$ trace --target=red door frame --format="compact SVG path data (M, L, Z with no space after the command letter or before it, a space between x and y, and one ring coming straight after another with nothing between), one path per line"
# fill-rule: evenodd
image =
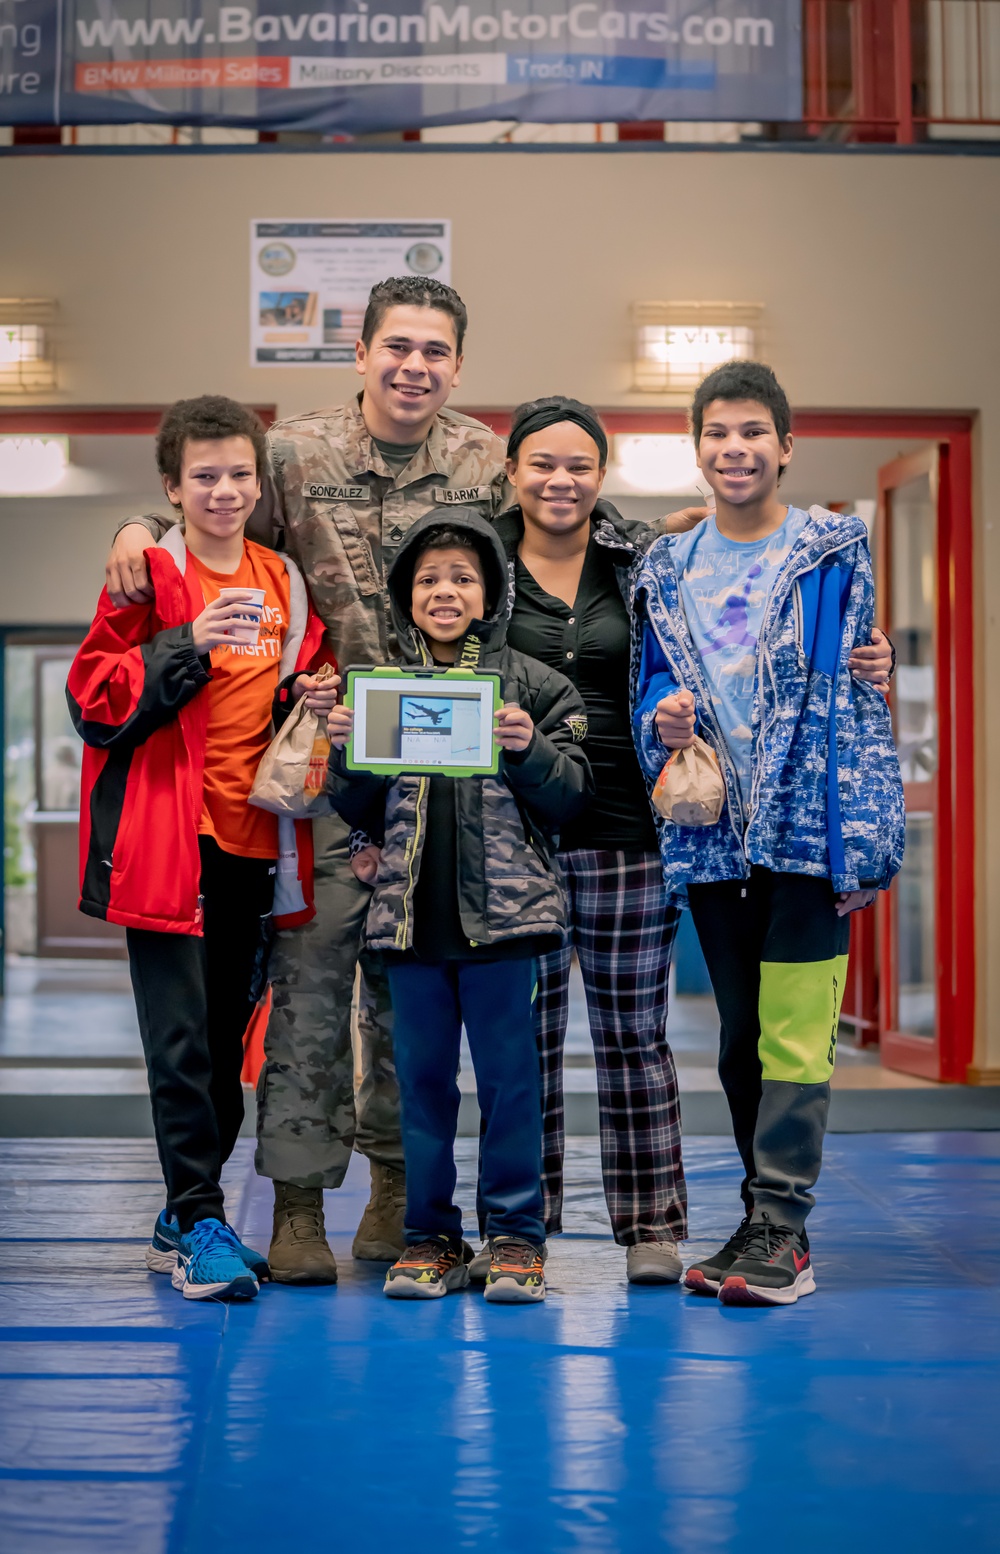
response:
M972 559L962 520L962 506L971 505L971 470L952 441L894 461L880 472L879 511L879 610L891 627L889 585L892 535L886 519L886 493L923 473L936 477L935 681L938 719L938 766L929 787L935 839L935 949L936 1033L932 1041L898 1029L893 995L896 983L895 900L879 903L879 944L884 972L880 988L881 1056L885 1066L937 1080L964 1082L971 1063L975 1013L975 947L974 886L966 888L966 870L974 872L974 805L972 673L973 630L972 609L962 606L971 599ZM912 798L923 808L927 794L913 792Z
M938 764L934 776L924 782L905 784L907 811L930 812L933 818L935 919L934 975L935 993L935 1029L932 1038L918 1036L900 1028L897 1001L898 974L897 960L898 896L892 891L878 909L878 944L881 975L878 988L881 1059L885 1066L937 1080L941 1071L942 985L946 947L951 941L952 903L942 873L944 861L949 858L949 806L939 802L947 788L947 754L942 767L942 755L950 750L951 706L950 647L948 589L940 586L940 578L948 576L940 448L931 442L922 449L888 463L879 470L877 534L877 614L892 636L894 625L891 587L894 541L889 494L924 475L930 483L935 512L935 578L933 663L938 731Z
M106 435L156 435L166 406L143 407L38 407L0 408L0 434L87 436ZM252 406L266 427L276 420L276 406Z
M950 441L965 436L971 439L973 416L968 414L926 412L798 410L793 413L792 430L797 437L836 437L902 438L908 440ZM687 411L680 409L615 408L597 410L608 433L660 433L683 434L691 431ZM480 419L503 437L509 432L512 416L509 407L469 408L461 406L462 413Z
M940 489L938 547L939 736L940 748L937 801L938 905L938 1036L934 1042L888 1031L886 1023L887 979L878 977L876 954L876 913L859 914L852 925L853 1009L849 1012L862 1040L878 1025L886 1064L939 1081L966 1083L974 1049L976 996L975 937L974 630L972 491L972 415L925 412L803 410L793 414L793 432L797 437L922 439L939 449ZM685 433L690 429L686 412L679 409L616 409L599 412L608 433ZM503 436L510 430L511 412L503 408L467 410ZM877 911L885 918L886 902Z

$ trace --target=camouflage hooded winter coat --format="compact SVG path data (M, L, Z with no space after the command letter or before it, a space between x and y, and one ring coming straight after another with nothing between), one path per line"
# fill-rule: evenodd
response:
M497 777L454 779L458 865L458 915L471 946L486 948L497 941L563 934L566 898L555 855L557 827L579 814L594 793L591 771L581 746L586 734L586 711L578 692L563 675L506 646L509 587L505 550L491 525L469 509L444 509L416 521L403 542L387 579L392 621L404 663L429 663L431 653L409 615L411 580L427 529L443 524L466 535L482 562L488 603L485 620L474 622L458 648L462 663L500 673L504 703L516 703L530 714L536 730L525 752L503 752ZM433 867L433 857L425 854L429 776L406 775L389 779L346 770L342 751L332 750L328 786L333 805L348 823L384 837L381 860L367 922L367 943L376 950L405 951L413 947L413 899L421 868Z

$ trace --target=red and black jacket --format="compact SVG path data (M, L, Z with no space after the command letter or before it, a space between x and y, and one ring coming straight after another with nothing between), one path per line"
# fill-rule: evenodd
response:
M187 567L187 551L177 525L146 555L154 601L116 610L103 590L95 619L74 660L66 686L72 719L85 745L82 770L80 837L81 911L127 927L201 935L199 826L203 805L203 774L209 700L197 694L211 680L210 661L195 651L191 623L206 605L195 569ZM285 927L311 918L311 824L281 822L289 913L278 922ZM323 626L311 611L304 583L294 563L284 557L290 578L290 617L279 674L309 666L319 647Z

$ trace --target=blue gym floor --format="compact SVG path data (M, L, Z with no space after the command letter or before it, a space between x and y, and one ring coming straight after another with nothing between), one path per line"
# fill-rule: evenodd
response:
M230 1308L187 1302L142 1265L142 1251L162 1196L152 1145L143 1141L0 1141L0 1373L0 1541L5 1554L217 1554L243 1550L511 1554L610 1554L896 1550L1000 1547L1000 1198L998 1133L831 1136L811 1228L819 1291L790 1310L728 1310L675 1289L630 1289L603 1215L594 1139L572 1144L569 1234L551 1246L548 1301L540 1308L489 1308L475 1292L420 1305L383 1300L380 1268L351 1262L350 1239L368 1191L366 1165L357 1159L344 1190L326 1199L342 1279L336 1290L265 1287L254 1304ZM691 1256L718 1244L738 1220L736 1157L718 1139L686 1138L684 1145L693 1202ZM255 1178L243 1143L227 1179L231 1216L246 1238L267 1249L271 1187ZM469 1199L472 1142L461 1141L463 1200Z

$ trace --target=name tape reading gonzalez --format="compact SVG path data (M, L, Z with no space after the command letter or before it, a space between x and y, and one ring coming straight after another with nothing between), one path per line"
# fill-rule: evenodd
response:
M307 483L304 488L306 498L354 503L371 503L372 493L370 487L359 485L341 486Z

